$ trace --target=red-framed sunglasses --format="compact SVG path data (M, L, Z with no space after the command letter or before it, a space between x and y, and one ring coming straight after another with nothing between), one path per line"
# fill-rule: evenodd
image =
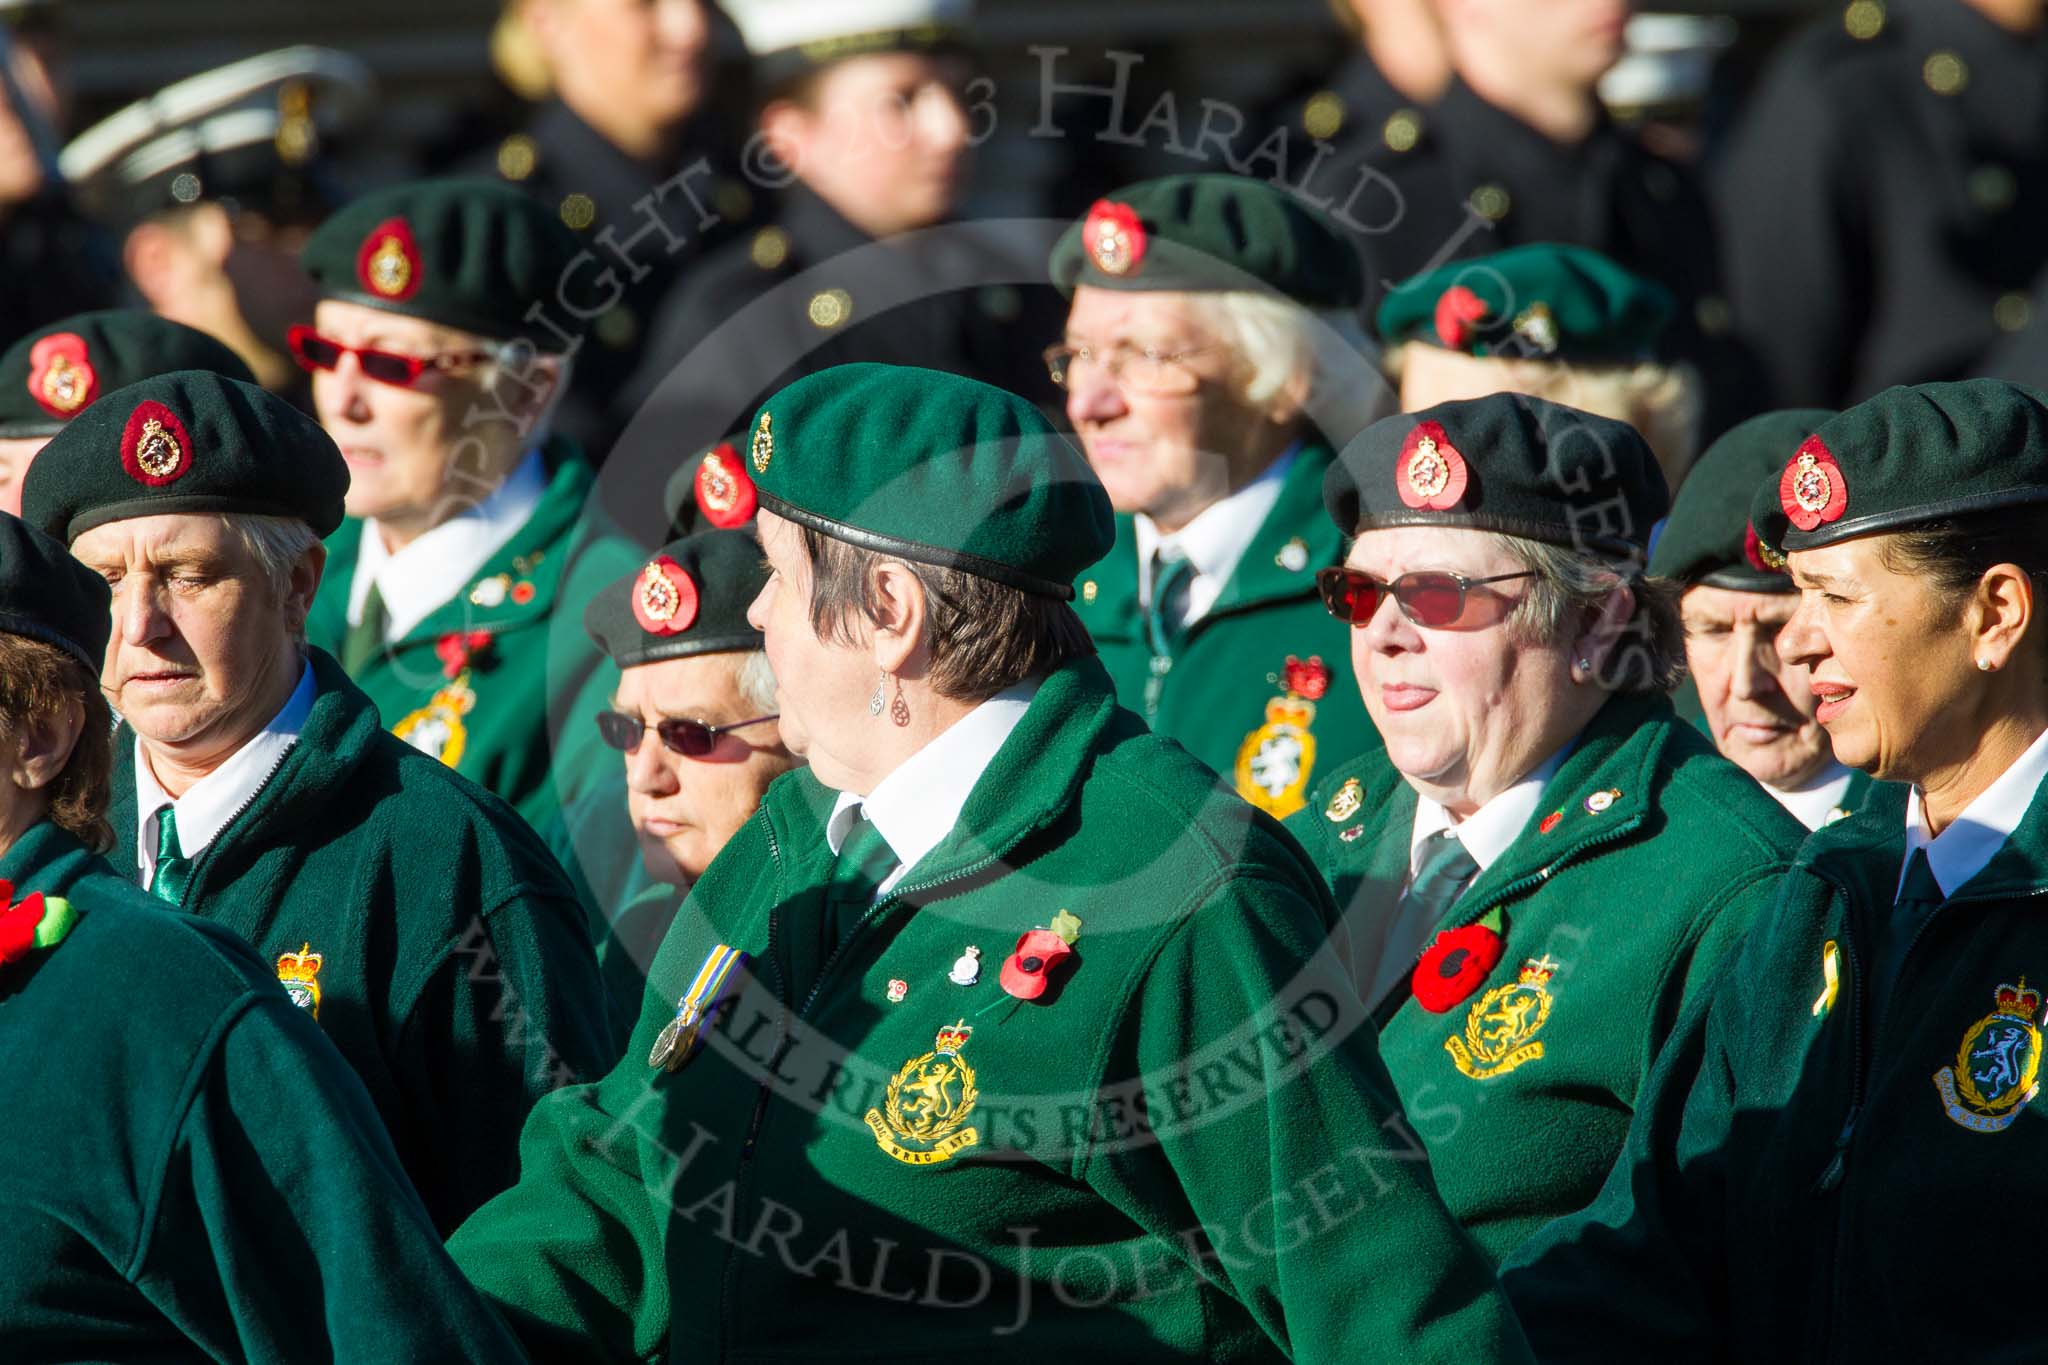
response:
M1327 610L1334 617L1361 629L1371 621L1385 595L1391 595L1404 616L1416 625L1441 629L1456 625L1464 615L1467 591L1474 587L1537 576L1532 570L1473 579L1447 571L1422 571L1407 573L1388 583L1349 567L1338 566L1321 569L1315 577Z
M308 372L335 369L344 355L355 354L362 373L373 381L404 388L413 387L428 370L446 373L494 359L496 351L452 352L423 357L372 348L352 347L319 333L310 325L296 324L287 329L288 346L295 361Z
M722 726L711 726L697 720L667 717L650 727L638 717L607 709L597 713L596 718L601 737L608 746L625 753L637 751L647 729L654 729L664 746L672 752L691 758L705 758L716 748L719 738L727 733L779 719L779 713L766 715Z

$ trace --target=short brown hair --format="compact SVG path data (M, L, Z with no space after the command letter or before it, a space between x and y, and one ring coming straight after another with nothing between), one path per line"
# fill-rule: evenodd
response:
M1028 593L960 570L921 564L858 547L801 525L797 526L812 579L809 612L817 638L856 643L851 623L855 611L874 623L878 610L871 568L884 560L903 563L917 576L926 593L925 642L931 653L931 683L940 696L976 704L1026 679L1047 673L1073 658L1094 655L1095 643L1068 603Z
M97 853L112 849L115 836L106 816L111 794L112 716L95 674L71 655L51 645L10 633L0 633L0 741L11 742L19 726L55 715L75 701L83 706L83 729L62 771L47 789L50 805L48 817Z

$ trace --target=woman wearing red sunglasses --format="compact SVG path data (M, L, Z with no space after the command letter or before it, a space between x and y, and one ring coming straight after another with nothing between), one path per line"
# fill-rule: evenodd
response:
M1804 829L1676 715L1665 695L1683 669L1682 636L1672 590L1643 576L1650 531L1669 506L1654 455L1633 427L1539 399L1504 394L1441 405L1376 423L1348 448L1325 482L1325 506L1353 542L1345 562L1319 576L1328 610L1352 625L1352 665L1385 749L1335 768L1288 823L1333 881L1357 980L1448 1205L1497 1260L1548 1220L1589 1204L1619 1150L1642 1077L1682 1002L1766 902Z

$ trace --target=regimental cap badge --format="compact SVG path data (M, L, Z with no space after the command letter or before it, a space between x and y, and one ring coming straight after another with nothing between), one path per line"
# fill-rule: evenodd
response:
M1453 285L1439 296L1434 309L1434 325L1438 338L1446 348L1462 351L1475 339L1478 327L1489 314L1488 305L1471 289L1463 285Z
M416 293L423 281L422 261L411 229L403 218L394 217L377 224L364 238L357 260L357 276L364 288L378 298L402 301Z
M695 480L695 498L707 522L721 529L731 529L741 526L753 517L758 509L757 489L747 474L735 449L730 443L721 443L705 454L699 465Z
M1786 574L1786 559L1761 539L1753 525L1745 525L1744 557L1751 567L1761 572Z
M1402 501L1411 508L1442 511L1454 508L1462 498L1470 479L1466 461L1452 444L1442 425L1434 420L1417 425L1406 439L1396 463L1397 491Z
M2042 1001L2041 991L2027 987L2024 975L2017 984L2000 984L1994 992L1995 1009L1967 1030L1951 1064L1938 1070L1933 1079L1947 1117L1958 1125L1976 1133L1996 1133L2010 1126L2038 1095L2043 1046L2038 1017Z
M1329 801L1324 812L1327 819L1334 823L1341 823L1347 820L1362 807L1362 785L1358 777L1349 777Z
M308 942L298 952L289 952L279 957L276 966L278 980L294 1003L317 1019L321 998L321 989L317 978L323 963L322 954L312 951Z
M1838 520L1846 510L1847 486L1841 466L1816 434L1808 438L1785 468L1779 486L1781 506L1792 524L1802 531L1812 531L1822 524Z
M1538 301L1515 317L1512 324L1513 334L1526 345L1531 353L1546 357L1555 354L1560 344L1560 333L1553 314L1547 304Z
M131 476L148 487L159 487L170 484L187 472L191 466L190 439L182 422L167 406L153 400L144 400L134 408L125 426L121 443L121 456L124 467Z
M1101 198L1089 209L1082 231L1082 242L1092 263L1104 274L1120 277L1136 273L1141 269L1148 244L1148 236L1139 215L1127 205Z
M755 475L764 474L774 456L774 441L772 431L772 415L764 410L751 440L750 459Z
M66 421L99 396L98 377L89 360L86 341L76 333L59 332L41 338L31 347L28 390L33 400L52 417Z
M680 634L693 624L698 614L699 592L690 574L669 556L660 556L647 564L632 586L632 609L637 622L647 633L664 636Z

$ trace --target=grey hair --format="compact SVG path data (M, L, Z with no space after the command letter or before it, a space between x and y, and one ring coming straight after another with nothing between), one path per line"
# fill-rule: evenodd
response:
M497 397L501 381L509 381L523 391L527 386L523 378L537 368L549 370L554 375L554 384L546 402L535 414L519 435L520 452L537 447L551 435L552 424L573 382L573 359L570 355L542 352L525 342L498 343L479 338L480 347L490 351L492 358L482 363L475 372L475 383L503 407L505 399Z
M1612 592L1626 586L1634 598L1632 614L1610 656L1596 663L1600 684L1619 692L1670 691L1685 673L1684 634L1678 603L1681 590L1669 581L1646 578L1629 566L1619 567L1590 553L1521 537L1494 533L1493 544L1537 578L1507 618L1507 628L1517 643L1552 645L1567 642L1592 620Z
M741 696L764 713L776 709L777 681L765 651L755 649L744 656L737 670L736 685Z
M298 518L236 513L222 515L222 521L237 534L245 548L259 561L273 594L282 597L289 589L292 570L309 550L321 542L308 524Z
M1247 290L1191 293L1196 316L1238 357L1247 370L1239 391L1254 408L1269 403L1291 385L1302 385L1305 409L1316 413L1374 391L1378 373L1372 361L1376 349L1356 316L1348 311L1314 311L1279 296ZM1322 424L1331 429L1347 429L1343 423L1325 420Z

